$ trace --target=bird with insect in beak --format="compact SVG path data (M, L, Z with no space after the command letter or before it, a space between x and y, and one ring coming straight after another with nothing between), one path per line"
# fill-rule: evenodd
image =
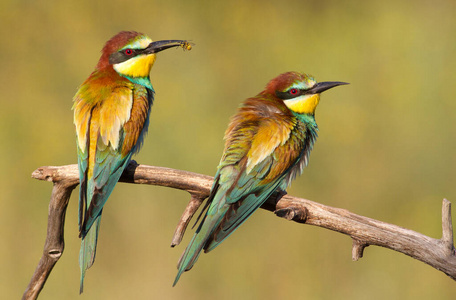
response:
M173 285L176 285L183 272L191 269L202 251L208 252L214 249L233 232L275 192L284 193L295 177L301 174L308 162L310 153L316 140L318 128L315 119L315 110L320 100L320 93L337 86L347 84L343 82L317 82L309 75L296 72L289 72L280 75L268 83L264 91L255 96L246 100L232 118L225 134L225 148L215 176L213 185L205 206L200 216L204 215L192 239L178 262L178 272Z
M133 31L123 31L116 35L107 42L102 50L102 55L94 70L81 86L74 97L74 123L76 128L78 160L80 183L79 210L79 229L82 242L80 250L79 261L81 271L80 286L80 293L83 293L83 283L86 270L92 266L95 256L101 215L105 204L124 170L129 163L132 155L139 150L148 127L150 110L154 99L154 90L149 77L150 71L156 59L156 53L174 47L191 48L190 43L183 40L165 40L153 42L147 35Z

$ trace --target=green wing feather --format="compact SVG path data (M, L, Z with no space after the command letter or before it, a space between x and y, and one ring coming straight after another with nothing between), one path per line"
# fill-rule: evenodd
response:
M284 178L284 174L271 182L266 184L260 184L264 180L264 176L269 173L257 172L255 176L248 175L243 173L232 192L225 196L226 205L229 205L229 207L223 216L223 222L221 221L214 231L210 238L206 242L204 249L206 253L212 250L222 242L233 232L255 211L264 203L277 188ZM254 168L254 170L270 170L274 162L270 159L266 159ZM263 175L263 177L257 176L259 175ZM241 185L238 183L243 182ZM218 212L214 212L216 215Z
M81 270L80 289L81 294L83 290L83 283L86 270L92 266L95 260L98 235L103 207L131 158L131 153L124 157L116 151L114 151L109 146L103 151L97 151L96 158L97 163L94 169L94 176L88 182L86 191L87 195L86 199L88 199L87 204L88 208L85 214L81 232L82 239L79 257L79 262Z
M110 147L104 147L104 149L97 148L95 159L95 164L93 168L93 177L88 179L87 190L87 200L87 210L83 222L81 232L81 236L84 237L91 227L97 218L101 215L103 207L121 176L123 171L130 161L132 154L131 152L124 156L121 152Z

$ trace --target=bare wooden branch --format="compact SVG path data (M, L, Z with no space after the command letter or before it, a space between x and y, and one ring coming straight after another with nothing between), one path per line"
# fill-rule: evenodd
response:
M55 182L54 184L49 205L47 235L42 256L27 288L21 299L36 299L41 291L51 271L63 253L64 247L64 227L66 211L72 190L76 187L79 182L77 178L74 181L74 174L69 172L62 177L57 173L61 170L55 169L56 173L49 173L47 168L41 168L32 173L32 177L40 177L44 180Z
M177 226L172 240L171 247L175 247L177 245L181 242L186 229L191 219L207 196L202 195L202 196L195 195L191 192L191 199L189 203L184 211L180 220Z
M357 238L353 238L352 251L352 260L355 261L356 261L363 257L364 250L368 245L365 243L356 239Z
M448 255L455 255L454 251L455 251L453 243L453 231L451 213L451 203L446 199L443 200L442 211L442 239L441 239L446 248L446 250Z
M268 199L262 208L276 213L277 216L300 223L318 226L348 235L353 239L352 254L353 261L362 257L365 247L372 245L384 247L407 255L423 262L443 272L456 281L456 257L453 239L451 212L451 203L444 198L442 209L442 239L435 239L411 230L358 215L343 209L328 206L304 199L276 193ZM63 228L66 210L71 192L79 182L77 165L55 166L42 167L33 172L32 178L54 182L54 187L49 206L48 227L45 245L42 257L27 289L23 295L23 299L36 299L54 265L62 255L64 247ZM172 246L179 244L190 220L209 193L212 185L212 177L195 173L167 168L139 165L132 161L119 180L123 182L164 186L188 191L192 196L179 222L172 240Z

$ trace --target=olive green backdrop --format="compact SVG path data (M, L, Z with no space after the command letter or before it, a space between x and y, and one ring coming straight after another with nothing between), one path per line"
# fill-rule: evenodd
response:
M242 100L261 91L267 82L280 73L293 70L311 73L318 81L346 81L352 84L324 93L316 116L321 131L307 168L288 193L418 231L435 238L441 237L441 202L445 196L456 205L455 167L456 137L456 22L454 1L175 1L33 1L3 0L0 4L0 234L0 290L4 299L17 299L22 295L41 256L45 238L51 184L31 179L31 172L40 166L76 163L75 135L72 120L72 98L78 86L93 70L105 41L121 30L135 30L146 33L153 39L192 39L196 44L192 51L170 50L160 53L150 76L157 94L148 135L141 153L134 158L140 163L174 168L214 175L223 149L223 135L229 119ZM68 208L65 230L65 252L51 274L41 294L41 299L361 299L452 299L456 296L456 282L419 261L383 248L369 247L360 261L351 262L351 240L346 236L319 228L288 222L264 211L259 211L215 251L202 256L192 271L185 273L176 287L172 288L177 261L193 233L188 231L182 244L174 249L169 247L174 229L189 198L187 193L159 187L119 184L108 201L102 221L96 264L87 272L84 295L79 296L77 188L73 194Z

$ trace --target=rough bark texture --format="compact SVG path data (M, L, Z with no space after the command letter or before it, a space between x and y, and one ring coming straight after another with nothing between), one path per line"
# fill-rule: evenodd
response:
M318 226L345 234L350 236L353 240L352 253L352 259L357 260L362 257L364 248L370 245L381 246L407 255L423 262L443 272L456 281L456 255L454 246L451 213L451 203L444 198L442 209L442 239L435 239L411 230L358 215L343 209L326 206L309 200L276 193L261 208L274 212L277 216L300 223ZM53 267L63 253L64 247L64 238L63 234L66 210L72 190L79 184L77 164L56 167L50 166L39 168L32 173L33 178L49 181L54 183L49 209L47 235L42 257L23 296L23 299L36 299L44 285ZM212 177L195 173L167 168L139 165L132 161L120 179L121 182L155 185L169 187L188 191L191 195L191 199L184 212L177 226L171 245L174 246L179 244L190 220L209 193L212 183Z

